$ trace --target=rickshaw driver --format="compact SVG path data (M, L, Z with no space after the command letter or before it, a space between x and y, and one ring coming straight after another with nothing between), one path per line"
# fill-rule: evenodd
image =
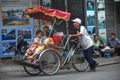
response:
M70 36L79 37L79 41L83 49L84 53L84 55L89 64L90 69L91 71L95 71L96 70L96 66L99 64L93 59L93 54L94 52L93 47L93 43L85 27L80 25L81 24L81 20L78 18L74 18L76 19L72 20L74 28L77 30L77 34L69 35Z

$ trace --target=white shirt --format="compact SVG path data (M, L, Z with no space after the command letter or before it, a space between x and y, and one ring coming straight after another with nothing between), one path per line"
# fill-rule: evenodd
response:
M42 39L38 40L36 37L34 40L34 42L41 44L42 43Z
M85 50L91 47L92 45L93 47L93 42L88 33L88 32L84 26L81 26L80 28L80 32L77 31L77 33L81 33L83 35L79 37L79 40L81 45L83 49L84 50Z

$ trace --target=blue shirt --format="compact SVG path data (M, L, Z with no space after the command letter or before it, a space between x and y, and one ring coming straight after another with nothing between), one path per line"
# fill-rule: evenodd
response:
M119 44L120 46L120 40L117 38L116 37L113 41L110 37L108 40L108 44L106 45L113 47L114 48L118 46Z

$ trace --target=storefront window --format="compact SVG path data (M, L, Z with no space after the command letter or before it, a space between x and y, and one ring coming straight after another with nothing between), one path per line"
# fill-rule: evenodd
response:
M51 0L40 0L40 5L46 7L47 8L51 8Z
M40 5L47 8L51 8L51 0L40 0ZM40 25L42 30L44 26L48 26L51 30L51 22L49 21L44 20L40 20Z
M116 16L118 24L120 24L120 2L118 2L117 5L117 14L116 12L117 16L117 18Z

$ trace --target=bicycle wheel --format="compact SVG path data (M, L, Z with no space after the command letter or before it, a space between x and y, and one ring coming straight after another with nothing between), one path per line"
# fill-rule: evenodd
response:
M35 66L35 65L28 63L27 63L23 65L23 67L26 73L30 74L28 75L36 76L40 74L41 72L41 71L38 65ZM26 57L23 57L24 61L26 61L25 58Z
M48 75L52 75L57 73L60 67L60 58L57 52L53 50L47 49L42 52L41 53L39 57L39 64L40 68L42 71L44 73Z
M76 50L75 52L71 59L72 59L72 65L75 70L79 72L82 72L88 69L88 65L89 66L87 61L85 59L83 55L84 54L76 53ZM77 52L79 52L78 50Z
M41 72L42 71L38 68L31 67L29 66L25 66L24 64L23 68L24 67L25 72L29 74L29 75L36 76L40 74Z

